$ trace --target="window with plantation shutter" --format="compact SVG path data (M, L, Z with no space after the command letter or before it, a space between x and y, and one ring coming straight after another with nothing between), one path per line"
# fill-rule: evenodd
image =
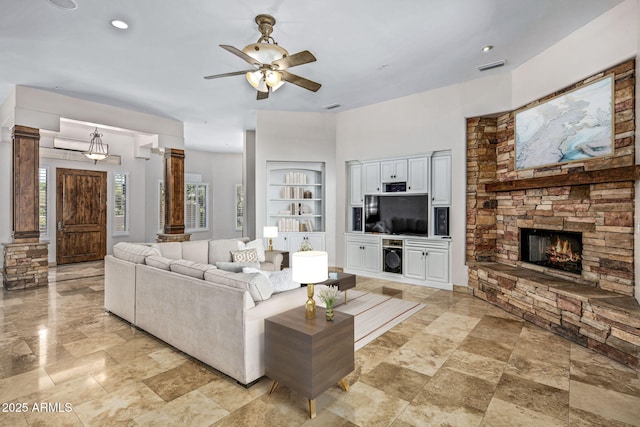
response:
M114 181L113 192L114 196L113 209L113 235L125 235L129 234L129 221L128 184L128 173L118 172L113 173Z
M48 175L48 169L42 166L39 170L39 226L40 238L48 238L48 210L47 197Z
M187 232L193 232L204 231L208 229L208 184L202 183L186 183L185 190L185 228Z
M235 230L240 231L243 229L244 217L243 219L244 213L244 195L243 188L242 184L236 184L235 189L235 216L236 220L235 225Z
M189 183L188 181L185 185L185 195L184 218L186 232L196 232L208 230L208 184L204 183ZM160 179L158 188L159 214L159 232L163 231L165 222L164 213L164 183Z

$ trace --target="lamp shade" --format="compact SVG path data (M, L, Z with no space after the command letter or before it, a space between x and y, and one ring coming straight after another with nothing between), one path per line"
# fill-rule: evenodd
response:
M265 226L263 229L263 237L268 238L273 238L278 237L278 227L276 226Z
M327 252L319 251L300 251L292 254L292 281L303 284L310 284L319 283L328 280L328 256Z

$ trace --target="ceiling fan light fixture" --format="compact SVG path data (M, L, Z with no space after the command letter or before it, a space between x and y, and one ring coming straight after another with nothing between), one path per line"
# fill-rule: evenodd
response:
M288 56L288 51L275 44L263 43L255 43L245 46L242 50L243 52L258 61L264 64L269 64L274 61L282 58Z
M283 86L285 82L284 81L280 81L279 83L271 87L272 92L274 92L278 89Z
M258 70L251 72L252 71L247 72L246 75L247 80L251 85L253 87L257 89L263 77L262 72L262 70Z
M280 72L272 70L267 70L265 73L265 80L267 85L271 87L279 86L281 82L282 76Z

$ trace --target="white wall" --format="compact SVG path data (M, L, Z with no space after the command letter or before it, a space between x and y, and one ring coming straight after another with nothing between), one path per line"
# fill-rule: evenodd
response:
M544 96L566 87L580 80L638 55L638 0L627 0L576 31L519 67L512 71L513 90L512 109L516 109Z
M267 193L267 176L266 165L267 161L300 161L325 162L325 176L326 250L329 255L329 265L336 265L336 244L335 240L336 232L336 212L340 212L336 206L336 133L335 114L325 113L294 113L267 111L257 111L255 170L256 196L255 200L256 212L256 237L261 238L266 219Z
M235 231L235 183L242 183L242 154L223 154L191 150L185 150L185 174L191 174L200 175L202 183L209 183L209 229L204 232L193 233L190 239L194 240L238 237L242 236L242 231ZM153 153L146 166L146 177L148 184L146 196L147 203L145 234L145 241L151 242L156 240L158 231L159 205L158 182L164 179L164 168L163 155Z

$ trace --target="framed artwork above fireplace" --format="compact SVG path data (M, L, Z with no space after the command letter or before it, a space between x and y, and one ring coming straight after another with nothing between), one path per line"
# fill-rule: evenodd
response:
M515 169L519 170L614 155L613 122L613 75L608 75L571 91L562 94L529 108L515 113Z

